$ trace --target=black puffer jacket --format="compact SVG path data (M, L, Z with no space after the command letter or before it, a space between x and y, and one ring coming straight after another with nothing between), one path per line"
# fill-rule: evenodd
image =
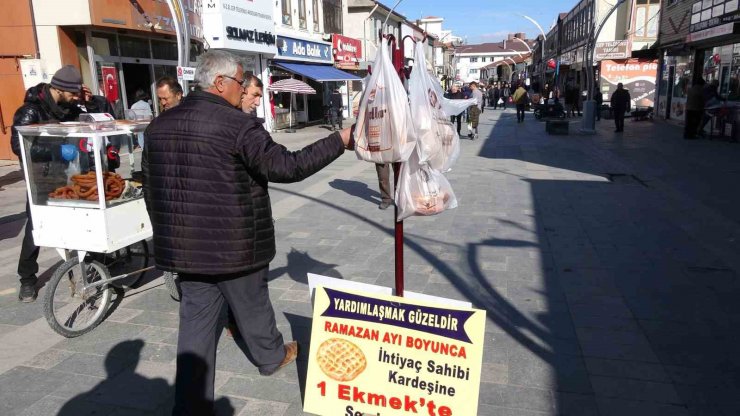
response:
M156 118L147 129L143 158L145 200L153 228L154 251L157 267L167 271L213 275L241 272L266 266L275 255L275 240L267 182L295 182L306 178L323 168L342 154L344 150L342 139L337 132L296 152L290 152L282 145L275 143L256 117L251 117L230 105L227 101L211 93L198 91L187 96L179 105Z

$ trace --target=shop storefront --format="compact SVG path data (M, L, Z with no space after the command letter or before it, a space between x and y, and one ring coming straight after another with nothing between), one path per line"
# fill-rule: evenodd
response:
M274 33L273 4L270 0L251 0L247 9L238 0L208 0L203 3L203 29L205 38L211 49L223 49L240 56L246 73L255 75L263 80L269 79L268 61L276 55L277 51L276 43L277 39ZM266 116L269 106L269 98L266 88L263 92L263 101L257 110L257 116L266 119L266 129L271 130L271 118Z
M277 40L277 56L270 62L269 69L270 73L269 82L271 84L285 78L293 78L298 79L308 84L315 90L316 94L270 93L270 114L274 121L273 129L281 129L288 128L292 120L294 125L318 123L324 121L330 95L333 90L340 87L348 81L361 79L358 77L333 67L332 50L332 44L278 35Z
M119 116L137 101L137 92L143 92L152 106L154 114L159 113L156 97L156 80L165 75L177 76L178 55L175 22L166 3L154 0L138 0L136 8L129 3L111 6L106 1L90 0L89 4L91 20L91 26L74 29L83 79L93 91L105 96L114 106ZM190 61L193 66L197 57L202 51L202 27L200 10L195 0L183 0L183 4L190 38Z
M334 62L336 68L344 71L361 78L364 77L367 71L360 71L360 63L363 59L362 42L358 39L348 37L338 34L332 34L332 41ZM362 92L362 83L359 79L354 81L348 82L340 87L340 91L343 97L343 115L345 118L356 117L359 106L360 97Z
M711 113L717 120L723 127L720 133L731 137L738 138L738 121L738 114L740 106L740 7L737 0L716 0L712 2L705 0L693 2L691 12L691 24L686 42L693 51L693 64L694 74L692 83L702 77L709 86L716 87L720 98L720 102L707 105L714 108Z
M693 75L693 56L686 50L669 51L664 52L662 61L660 78L659 93L657 108L657 116L681 125L684 123L687 90L690 86Z

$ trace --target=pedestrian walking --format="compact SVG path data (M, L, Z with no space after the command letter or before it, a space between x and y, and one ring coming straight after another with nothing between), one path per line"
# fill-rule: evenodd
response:
M511 91L510 87L508 83L504 83L501 92L501 97L503 102L502 105L502 109L505 110L508 102L511 96Z
M603 95L600 90L599 86L595 86L593 94L596 105L595 108L595 116L597 121L600 121L601 117L601 108L603 104Z
M464 99L466 98L462 92L459 88L457 84L453 84L450 90L445 94L445 98L452 99ZM456 130L459 136L461 132L461 128L462 112L461 114L453 115L451 117L451 121L454 125L456 122Z
M468 108L469 116L469 131L468 136L473 140L478 138L478 130L479 118L481 113L481 109L483 96L476 82L471 82L469 86L471 90L471 98L475 98L476 103Z
M90 90L82 82L80 70L70 64L56 71L49 83L41 83L28 89L25 94L24 103L14 113L11 134L11 148L13 152L21 161L21 169L23 169L21 154L20 138L16 127L34 124L54 122L76 121L82 112L98 113L110 110L108 101L103 96L93 96ZM39 248L35 244L32 233L33 226L28 199L25 207L27 220L17 270L21 283L18 298L21 302L33 302L37 296L36 286L37 282Z
M699 78L689 89L687 93L686 110L684 133L684 139L695 139L703 116L705 107L704 92L706 82L703 78Z
M515 91L513 96L513 100L515 104L517 113L517 123L524 123L525 109L529 99L528 93L524 87L520 82L518 87Z
M342 122L343 118L342 114L343 106L342 100L342 96L338 88L335 88L330 96L331 114L330 119L332 132L335 130L335 126L336 124L341 131L342 128Z
M495 84L491 84L493 85L490 85L487 91L488 100L490 108L491 106L495 110L497 106L496 101L498 99L495 95Z
M614 113L615 127L615 132L623 132L624 126L624 121L625 113L630 110L631 104L631 98L629 92L624 88L622 83L618 83L616 91L611 95L611 106Z
M252 359L263 376L271 375L295 360L299 350L296 341L285 343L276 325L275 314L268 295L268 266L276 252L274 224L271 214L268 182L297 182L319 171L353 146L350 129L342 130L294 152L274 142L256 118L243 113L239 108L247 79L238 57L225 51L209 51L202 55L194 77L200 89L189 94L179 105L152 121L147 129L148 143L144 149L142 163L145 201L152 225L155 263L160 270L179 273L181 293L174 415L210 415L214 413L213 404L218 321L224 301L229 304Z

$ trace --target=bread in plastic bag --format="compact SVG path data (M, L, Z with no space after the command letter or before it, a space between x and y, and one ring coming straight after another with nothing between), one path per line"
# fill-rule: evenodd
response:
M398 209L398 222L410 216L428 216L438 214L446 210L456 208L457 201L451 186L444 175L427 164L419 164L418 151L414 151L407 162L403 163L399 175L398 185L395 195L395 202Z
M373 72L361 96L355 134L355 146L357 157L368 162L385 163L406 161L416 145L416 139L411 120L411 115L407 94L391 62L387 42L382 42L376 59L373 65Z

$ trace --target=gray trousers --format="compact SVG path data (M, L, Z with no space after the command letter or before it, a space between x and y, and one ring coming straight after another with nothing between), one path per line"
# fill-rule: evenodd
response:
M381 194L381 201L388 202L392 202L393 198L391 194L390 177L391 166L390 162L385 164L376 164L376 171L378 178L380 194Z
M179 274L181 293L177 365L175 384L175 404L172 415L210 415L214 413L213 407L216 353L219 318L225 301L227 302L251 356L262 372L275 369L285 356L283 336L277 329L274 312L269 297L267 281L269 266L255 271L225 276Z

